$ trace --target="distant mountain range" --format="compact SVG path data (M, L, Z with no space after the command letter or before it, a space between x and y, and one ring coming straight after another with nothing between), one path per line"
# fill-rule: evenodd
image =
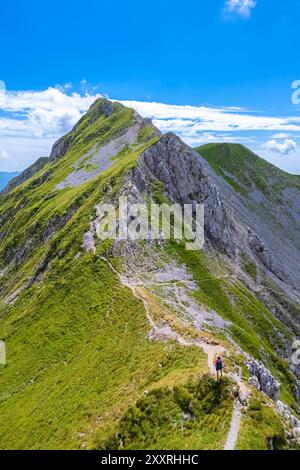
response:
M2 190L8 183L11 179L19 175L21 173L19 172L0 172L0 190Z
M154 125L131 109L102 98L96 101L70 132L55 143L49 158L40 159L10 183L0 196L0 339L6 343L7 365L0 365L0 448L9 449L299 449L300 372L291 360L293 339L300 336L300 178L280 171L241 145L223 143L191 148L172 132L162 135ZM103 221L99 208L104 203L118 208L120 195L147 208L151 204L204 205L205 245L200 251L189 251L182 240L100 240L98 229ZM225 362L223 382L215 381L214 360L220 354ZM169 218L174 231L178 213ZM137 221L136 213L129 220Z

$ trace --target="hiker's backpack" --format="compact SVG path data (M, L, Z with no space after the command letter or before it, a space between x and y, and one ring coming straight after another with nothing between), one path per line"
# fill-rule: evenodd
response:
M222 368L222 359L220 358L221 359L217 359L216 362L216 369L219 370Z

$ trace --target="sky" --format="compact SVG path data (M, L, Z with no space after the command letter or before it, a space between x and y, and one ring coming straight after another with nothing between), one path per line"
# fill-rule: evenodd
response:
M292 173L300 174L300 69L299 58L300 0L185 0L153 0L149 3L133 0L107 2L100 0L75 1L1 0L0 27L0 171L21 171L39 157L48 155L55 140L69 130L98 96L104 96L134 107L144 116L150 117L163 132L174 131L192 146L210 142L240 142L279 167Z

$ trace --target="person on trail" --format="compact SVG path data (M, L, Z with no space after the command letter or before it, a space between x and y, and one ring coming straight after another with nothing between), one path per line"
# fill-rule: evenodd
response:
M217 380L219 380L219 375L220 375L222 379L223 362L221 356L217 356L217 357L214 363L217 374Z

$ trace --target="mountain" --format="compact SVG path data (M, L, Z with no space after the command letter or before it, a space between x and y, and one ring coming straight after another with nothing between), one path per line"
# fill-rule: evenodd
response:
M19 175L20 172L0 172L0 190L4 188L8 183L11 179Z
M245 449L298 448L300 384L297 368L291 364L292 342L299 333L300 303L297 289L299 257L298 179L282 173L242 147L225 144L193 150L172 133L161 135L151 122L118 103L99 98L68 134L56 142L49 158L22 174L0 197L0 244L1 338L6 344L7 365L0 365L0 448L61 449ZM205 243L202 250L189 251L184 240L100 240L99 229L103 223L102 204L118 205L120 196L148 208L151 203L204 204ZM224 359L224 376L221 382L214 379L213 361L218 353ZM138 215L130 213L130 221L138 224ZM170 218L175 228L178 213Z
M291 175L268 163L240 144L209 144L195 149L209 164L214 171L225 183L222 189L224 202L226 200L236 220L256 234L251 249L263 266L268 268L266 272L282 289L289 297L299 302L300 260L300 176ZM283 319L293 327L294 322L300 327L300 319L296 314L291 317ZM286 312L280 309L273 312L281 318ZM256 239L258 234L260 240Z

